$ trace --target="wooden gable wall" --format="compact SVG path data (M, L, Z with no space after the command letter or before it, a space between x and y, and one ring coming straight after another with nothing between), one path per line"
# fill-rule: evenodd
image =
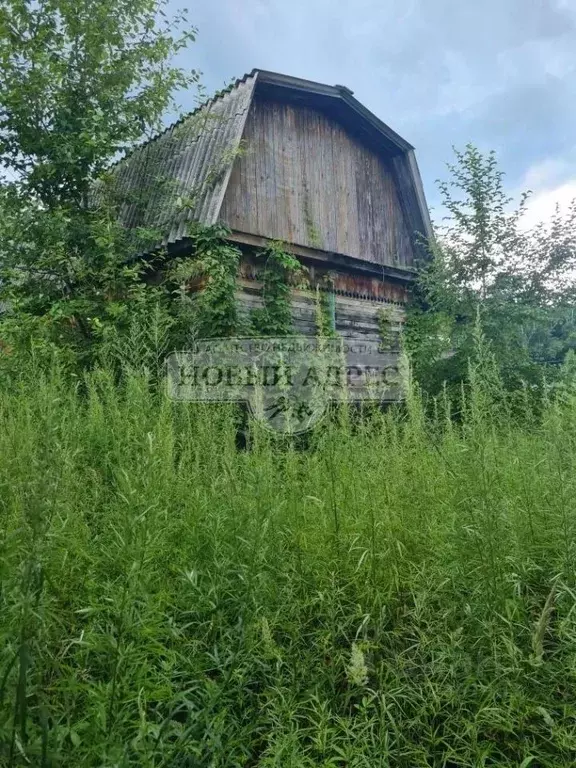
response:
M413 261L413 252L392 169L392 161L375 153L352 136L339 124L321 112L310 107L255 98L251 107L243 134L244 152L236 159L219 216L233 231L281 240L288 243L346 255L378 264L409 268Z

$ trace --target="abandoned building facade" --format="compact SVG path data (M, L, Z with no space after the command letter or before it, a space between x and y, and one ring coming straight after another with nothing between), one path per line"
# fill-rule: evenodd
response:
M188 236L191 221L209 225L221 222L230 229L230 239L240 247L243 254L237 286L237 300L247 311L261 304L261 288L253 255L272 241L281 241L307 268L311 283L331 292L332 326L342 337L378 339L380 310L386 309L393 329L399 329L418 258L424 256L423 239L431 236L431 225L413 147L370 112L343 86L330 86L261 70L254 70L132 154L117 167L122 188L145 191L144 204L126 203L121 215L125 225L159 227L168 251L181 254L192 247ZM308 290L292 290L294 333L314 334L315 323L314 295ZM158 168L169 184L156 184Z

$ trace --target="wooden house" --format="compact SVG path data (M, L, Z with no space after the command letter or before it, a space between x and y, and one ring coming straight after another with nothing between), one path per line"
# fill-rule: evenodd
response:
M209 225L221 221L231 229L230 238L242 248L243 256L238 283L238 301L248 308L261 304L260 285L252 254L272 240L280 240L308 267L311 282L332 293L332 318L336 331L345 337L378 339L380 310L385 308L395 330L401 322L417 259L422 253L421 237L431 236L430 221L413 147L356 100L348 87L331 86L261 70L254 70L132 154L118 166L118 177L124 188L143 193L125 205L121 215L126 226L152 226L164 233L163 244L174 254L190 248L189 227L191 220ZM315 327L314 293L295 289L293 296L294 333L313 334Z

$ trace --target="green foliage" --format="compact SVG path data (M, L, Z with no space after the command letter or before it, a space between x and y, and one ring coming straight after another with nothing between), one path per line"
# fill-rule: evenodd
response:
M188 337L209 338L218 338L232 335L241 331L241 318L239 318L236 299L236 284L241 252L226 240L229 231L220 224L211 227L195 226L190 232L193 248L192 256L176 261L169 271L170 277L178 283L180 303L179 310L181 324L189 326ZM192 280L199 281L200 290L192 296L187 295L187 284Z
M130 327L132 308L158 301L158 291L144 282L149 264L129 259L159 238L158 234L143 229L125 230L117 221L121 205L113 174L107 170L114 159L157 130L166 111L174 108L173 90L196 83L199 75L171 65L171 59L194 37L195 31L189 27L177 36L178 28L186 22L185 17L167 18L164 0L79 0L40 0L34 4L19 0L6 0L0 10L0 162L5 170L0 189L0 298L11 310L0 322L0 336L15 354L32 347L48 358L56 349L61 357L84 366L92 363L111 335Z
M258 259L264 260L264 264L260 272L260 277L262 281L262 291L263 307L252 310L251 317L252 326L256 333L265 336L279 337L289 335L293 329L291 298L292 287L301 283L304 277L304 269L297 258L286 250L285 245L280 242L272 242L267 249L257 254Z
M338 335L334 326L335 300L333 275L328 272L316 286L315 299L315 312L316 332L319 337L324 338L336 338Z
M321 234L314 220L313 216L308 183L305 177L302 179L303 189L303 207L302 211L308 240L308 244L315 248L322 248L322 239Z
M306 212L305 223L308 240L311 246L315 248L322 248L322 241L321 234L318 228L309 214L307 208Z
M170 59L195 38L195 29L189 27L175 37L179 27L188 26L183 15L170 20L165 14L166 2L155 0L41 0L33 4L20 0L4 0L0 13L0 151L4 167L17 174L27 193L48 209L66 209L72 202L86 208L92 181L108 167L110 159L127 150L160 125L165 112L174 106L172 95L175 89L189 86L199 78L196 72L187 73L178 67L171 66Z
M250 425L250 450L236 450L237 414L232 407L168 402L161 389L151 389L148 374L129 364L148 355L159 335L156 320L148 331L135 332L121 382L105 367L86 374L81 383L31 362L0 394L0 764L8 766L110 766L158 768L162 766L401 766L548 766L572 768L574 760L575 526L570 504L576 490L576 401L567 389L549 393L538 414L512 417L481 338L460 424L451 421L449 401L439 399L426 417L418 392L411 391L406 408L380 413L359 411L352 422L336 418L310 436L307 450L297 452Z
M503 186L503 173L498 169L494 153L484 156L470 144L464 152L456 152L456 165L449 165L451 179L439 185L447 215L447 224L439 229L437 241L430 243L430 262L421 272L414 305L409 315L405 338L414 360L416 375L428 392L439 393L445 381L457 389L466 376L468 361L474 346L474 330L477 320L494 354L501 375L507 388L541 387L545 378L554 377L557 364L576 343L576 328L574 314L576 251L576 204L572 205L564 217L557 212L550 223L528 230L521 226L528 194L521 195L519 206L513 211Z
M381 308L377 311L377 318L380 341L383 349L398 349L400 346L400 334L394 328L393 310L389 307Z
M503 172L498 169L495 153L491 152L485 156L472 145L468 145L463 153L455 150L456 164L447 164L451 177L448 182L438 182L443 204L448 213L448 222L443 229L447 264L455 287L471 298L480 300L486 297L490 285L503 271L507 272L510 254L517 245L518 232L517 226L525 207L528 195L522 194L518 209L511 213L506 212L512 200L506 196L503 185Z

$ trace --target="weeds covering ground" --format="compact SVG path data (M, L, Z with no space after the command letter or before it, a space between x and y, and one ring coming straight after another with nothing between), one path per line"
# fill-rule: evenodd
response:
M450 419L442 402L426 417L418 396L412 393L406 408L381 414L341 412L298 446L252 427L246 449L237 447L237 414L225 408L171 403L135 374L118 385L102 370L73 385L57 373L32 375L0 394L0 765L5 766L89 766L340 767L501 766L573 767L576 751L576 601L575 568L576 402L568 396L530 408L491 399L476 382L457 420Z

